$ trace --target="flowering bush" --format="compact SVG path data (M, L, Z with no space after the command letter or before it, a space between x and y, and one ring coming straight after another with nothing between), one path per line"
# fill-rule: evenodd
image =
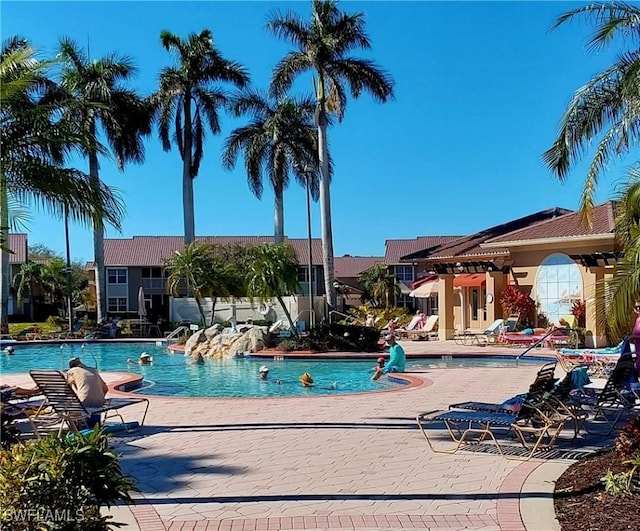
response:
M625 426L620 429L616 441L616 447L623 458L630 458L640 451L640 416L635 416L629 420Z
M577 300L573 302L571 310L572 315L576 317L577 327L582 328L586 327L586 305L584 301L580 300Z
M507 285L500 296L500 302L506 314L511 315L519 314L520 320L526 323L531 323L536 307L535 301L526 293L514 285Z

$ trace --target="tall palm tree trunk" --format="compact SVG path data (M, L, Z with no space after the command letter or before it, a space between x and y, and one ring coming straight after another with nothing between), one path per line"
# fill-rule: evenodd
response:
M284 239L284 214L283 191L282 187L277 187L275 190L275 197L274 220L274 231L275 243L278 244L283 243Z
M327 143L327 121L323 103L321 101L318 117L318 137L319 163L321 176L319 197L321 210L321 222L323 261L325 289L327 296L328 311L336 310L337 302L336 291L334 285L334 259L332 235L329 171Z
M31 279L29 282L29 301L30 317L30 321L35 321L35 317L34 298L33 294L34 292L34 283Z
M207 327L207 322L202 304L199 298L194 296L196 304L201 317L202 321L204 327Z
M192 130L191 101L188 95L184 98L184 110L183 163L183 208L184 230L184 237L185 245L192 243L195 238L194 205L194 201L193 180L191 174L192 142Z
M96 310L97 313L96 318L98 323L104 321L107 314L105 262L104 251L104 227L101 220L95 219L93 227L94 258L95 262ZM89 172L92 183L96 186L100 185L98 157L94 149L89 152ZM93 129L95 133L95 125Z
M8 328L8 303L9 295L10 273L9 253L1 249L0 270L0 323L4 329L5 324ZM8 238L9 220L6 176L0 174L0 233L2 242L8 247Z

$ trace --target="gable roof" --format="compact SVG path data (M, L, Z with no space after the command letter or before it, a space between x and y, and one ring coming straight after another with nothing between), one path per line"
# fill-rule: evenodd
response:
M603 235L609 235L613 236L615 228L615 220L614 203L609 201L594 207L592 214L592 227L588 228L583 224L580 212L572 212L540 222L533 226L518 230L490 239L485 243L485 247L492 247L496 244L518 243L538 240L577 237L583 237Z
M28 247L27 238L27 234L23 233L8 233L7 247L14 252L9 255L9 264L21 264L26 263L28 254L27 247Z
M334 262L335 278L358 278L361 274L363 272L377 264L382 263L384 264L384 257L371 257L349 256L345 256L341 257L334 257Z
M508 250L504 248L483 249L480 245L490 240L515 231L530 227L542 221L573 212L570 210L557 207L542 211L486 229L471 235L458 238L443 245L434 251L430 249L425 249L402 257L403 262L426 258L433 260L446 258L480 256L485 255L508 254Z
M180 236L135 236L131 238L104 238L104 244L105 266L161 267L164 261L177 251L184 250L184 238ZM274 242L274 236L206 236L204 237L196 237L196 242L223 245L236 244L245 245L257 245ZM304 238L294 239L285 238L285 242L291 245L300 263L304 264L308 263L308 239ZM322 248L320 239L312 239L312 260L314 265L322 265Z
M385 255L384 260L387 265L399 264L402 263L401 257L420 251L434 248L459 238L461 236L420 236L414 239L391 239L385 241Z

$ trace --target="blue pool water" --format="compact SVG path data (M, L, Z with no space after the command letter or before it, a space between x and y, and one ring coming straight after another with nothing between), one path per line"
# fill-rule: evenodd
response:
M255 397L278 396L310 396L322 394L337 394L378 391L404 385L384 377L375 382L370 380L377 355L371 353L371 360L288 360L276 361L245 358L210 360L203 364L194 365L181 353L172 353L164 347L149 343L87 343L55 345L14 345L15 355L0 354L0 374L11 373L25 373L34 368L66 369L70 358L79 357L88 365L95 367L102 371L118 371L142 374L145 380L141 392L147 394L196 397ZM513 359L509 360L459 358L455 359L431 359L409 360L406 370L467 366L497 366L514 365ZM140 365L136 363L126 363L128 359L137 360L143 350L154 357L153 365ZM298 379L305 372L309 372L314 380L314 387L303 388ZM268 381L258 380L258 370L261 365L269 366L270 371Z

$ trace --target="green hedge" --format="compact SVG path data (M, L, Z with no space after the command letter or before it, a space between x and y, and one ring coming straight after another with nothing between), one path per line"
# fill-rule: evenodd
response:
M293 337L281 340L278 347L282 351L296 351L301 350L319 352L334 351L357 352L375 352L379 350L380 332L376 329L371 327L348 325L336 323L316 325L306 337Z

